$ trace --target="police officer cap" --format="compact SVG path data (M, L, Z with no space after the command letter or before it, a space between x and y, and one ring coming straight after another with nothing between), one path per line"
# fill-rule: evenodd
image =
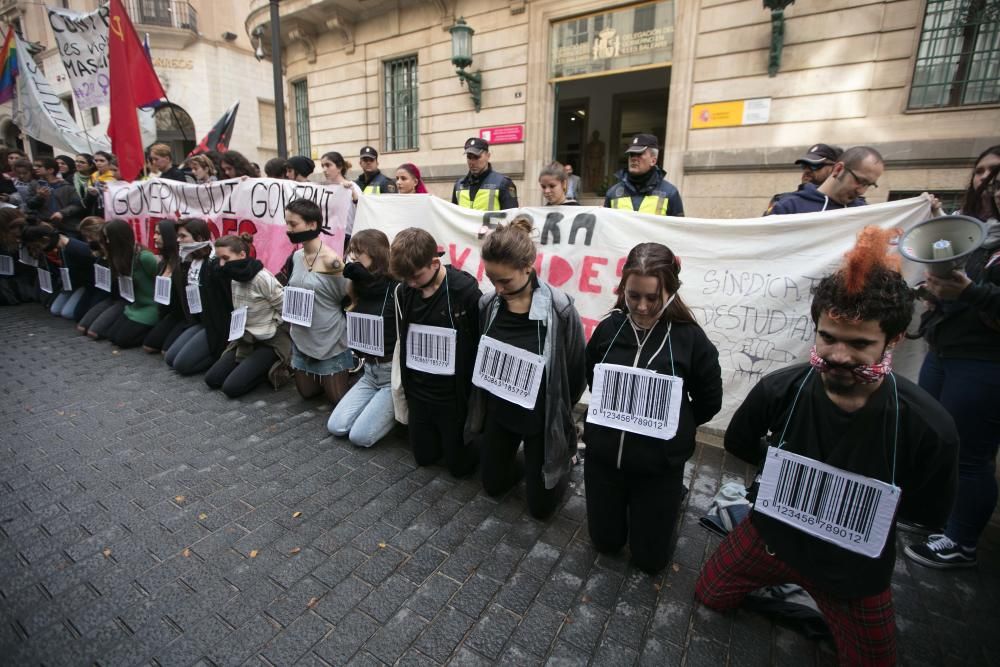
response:
M796 166L806 163L815 166L837 162L844 151L838 147L820 143L810 147L804 156L795 161Z
M378 152L371 146L364 146L360 151L360 157L363 158L369 157L367 158L378 159Z
M486 140L476 137L472 137L465 141L464 150L466 154L473 154L478 156L489 150L489 144Z
M626 150L626 154L640 154L650 148L659 149L658 139L655 135L647 134L636 134L632 139L629 146Z

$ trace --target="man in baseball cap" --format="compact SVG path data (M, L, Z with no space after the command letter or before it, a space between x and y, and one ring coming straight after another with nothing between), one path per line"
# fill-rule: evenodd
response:
M831 174L834 166L843 153L843 149L823 143L818 143L807 149L806 154L796 160L794 164L801 167L801 181L795 192L799 192L808 187L819 187ZM769 215L779 201L794 193L787 192L774 195L770 201L764 215Z
M457 181L453 188L452 203L463 207L481 211L491 211L518 208L518 202L516 188L510 178L493 170L490 161L489 142L482 138L472 136L464 143L464 151L469 171L467 175Z
M659 144L656 135L642 133L634 135L625 151L629 166L616 175L620 180L606 192L604 207L668 216L684 216L683 205L680 194L676 187L665 179L665 173L657 164L659 153Z
M378 164L378 152L371 146L364 146L360 152L359 161L362 169L362 173L355 182L365 194L397 193L397 187L394 181L388 178L380 172Z

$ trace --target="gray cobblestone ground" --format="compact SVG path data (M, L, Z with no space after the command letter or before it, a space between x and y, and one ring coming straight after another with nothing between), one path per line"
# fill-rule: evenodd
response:
M672 566L656 578L634 571L622 557L597 556L588 542L581 469L574 471L572 489L554 517L542 523L527 515L522 490L491 500L474 480L456 481L440 468L417 468L399 434L367 451L325 435L326 407L303 401L292 391L261 390L234 402L195 379L179 378L154 357L89 341L33 306L0 311L0 439L0 655L5 665L368 665L403 664L784 665L835 664L832 650L751 614L718 615L693 604L693 588L698 569L718 541L696 525L722 480L742 478L747 468L714 447L701 445L688 467L690 490ZM985 538L979 569L956 574L929 571L899 560L894 583L902 659L908 664L995 664L1000 652L998 562L1000 528L995 521Z

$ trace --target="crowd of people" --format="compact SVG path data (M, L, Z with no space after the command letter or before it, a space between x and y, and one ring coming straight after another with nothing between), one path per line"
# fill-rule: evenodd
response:
M593 393L582 432L588 532L597 551L617 554L627 543L634 565L655 574L668 564L684 497L683 467L694 451L696 430L720 411L724 392L717 351L682 298L680 258L661 242L640 243L627 254L614 301L588 341L571 297L535 273L537 231L523 216L497 226L482 241L481 256L492 290L484 293L475 277L442 261L438 240L419 226L399 231L392 239L376 228L353 233L342 257L323 242L323 211L309 200L290 201L284 212L288 240L297 247L277 276L252 256L250 235L213 237L208 223L195 217L157 223L154 250L139 245L129 223L102 217L99 184L119 177L111 154L26 159L9 150L0 193L0 302L39 302L87 336L158 355L181 376L204 374L204 383L234 399L267 382L277 387L291 379L303 398L323 397L332 405L327 430L359 447L373 447L402 421L417 465L444 465L456 478L478 473L487 494L500 495L522 482L532 516L550 517L566 493L571 467L583 461L574 409L587 387ZM975 565L977 542L998 502L995 469L1000 419L989 403L1000 377L1000 146L978 156L961 212L988 224L988 239L959 272L928 278L919 293L929 304L919 332L931 345L917 385L892 373L892 350L906 335L917 295L893 263L886 233L867 227L841 268L814 287L811 313L817 334L810 360L764 376L737 410L726 433L725 448L763 471L750 493L756 509L728 535L702 570L695 596L712 609L733 609L753 590L775 583L798 583L818 601L844 664L892 664L896 653L890 580L895 562L895 519L930 532L926 540L906 547L906 556L923 565L942 568ZM855 205L882 173L884 161L873 147L839 149L818 143L803 158L803 183L797 192L776 196L768 212L785 214ZM683 215L682 198L658 166L657 138L638 134L627 149L628 167L606 195L607 207L663 215ZM350 165L339 152L326 152L319 163L329 184L351 189L353 197L427 192L418 167L404 163L391 179L379 170L377 151L368 145L360 151L361 176L348 180ZM453 186L453 203L483 211L517 208L517 191L509 178L491 168L488 143L473 137L464 146L469 172ZM161 177L198 182L258 174L239 152L194 156L176 168L166 146L151 147L150 164ZM571 205L569 170L556 163L542 170L538 180L547 205ZM268 177L308 181L317 166L311 158L297 156L264 164ZM830 498L852 483L870 516ZM866 553L856 543L876 541Z

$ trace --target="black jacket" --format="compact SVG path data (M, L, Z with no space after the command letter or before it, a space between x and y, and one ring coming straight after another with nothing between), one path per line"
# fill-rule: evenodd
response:
M789 214L819 212L830 210L834 210L865 205L866 201L863 197L859 197L844 205L834 201L819 191L817 187L808 184L800 190L782 195L778 201L771 206L766 214Z
M639 474L661 474L684 463L694 451L696 427L707 422L720 410L722 402L722 382L717 350L697 323L677 322L672 327L669 344L662 345L667 331L667 321L663 317L647 334L640 353L634 333L623 312L615 310L597 326L586 348L587 382L592 389L595 364L606 363L645 368L656 352L655 359L647 368L666 375L674 374L684 380L679 427L675 437L668 441L590 423L585 424L584 438L588 459L596 459L609 466L617 467L620 452L620 470ZM671 348L673 353L673 373L671 367Z
M468 273L454 268L450 265L444 265L447 275L452 315L456 329L455 392L461 414L465 412L471 390L472 371L478 348L480 334L478 302L482 294L476 279ZM420 299L420 291L405 284L400 284L398 295L399 304L402 317L399 324L400 356L399 364L401 369L404 388L412 371L406 367L406 342L409 329L408 314L415 299Z
M228 343L230 319L233 308L230 280L221 273L217 258L205 258L199 276L199 289L202 307L201 314L191 314L187 303L186 290L191 261L180 264L179 269L172 274L172 303L182 304L184 316L188 322L201 324L205 327L210 351L215 358L220 357Z
M973 359L987 361L1000 361L1000 248L989 250L981 248L972 254L965 267L967 274L973 283L960 294L957 301L941 303L927 311L923 316L922 325L927 340L934 352L946 358ZM994 256L993 265L986 266Z
M27 206L28 210L33 212L38 219L48 221L51 215L57 212L62 213L62 218L52 224L61 232L77 238L79 225L84 213L84 208L74 186L61 180L51 184L43 181L37 181L32 184ZM42 197L37 191L43 187L49 189L49 195Z
M493 189L497 190L500 210L504 210L519 207L516 188L512 180L505 175L492 169L492 165L488 164L487 168L477 176L469 172L455 183L451 200L453 204L458 204L458 191L468 189L470 198L474 200L478 192L484 184Z
M897 516L928 525L943 525L949 514L957 483L958 435L952 417L924 390L902 377L894 375L896 392L890 377L885 379L863 408L849 415L832 404L817 373L812 374L798 399L792 419L788 419L795 396L810 370L809 364L799 364L768 374L753 388L731 420L725 436L725 449L751 464L761 465L768 447L765 435L775 444L788 424L784 449L854 473L891 483L895 445L895 483L903 490ZM754 512L751 519L772 552L827 593L848 599L877 594L888 588L895 561L895 528L891 530L881 557L869 558L821 540L771 518ZM896 432L897 414L895 393L898 397L898 438Z
M377 187L380 191L376 194L387 193L397 193L397 187L394 181L383 174L379 170L369 179L364 172L357 178L355 182L364 193L365 187Z
M187 182L187 178L184 172L175 165L171 165L171 167L159 175L159 178L181 182Z
M630 197L633 211L639 211L642 202L645 197L655 195L664 197L667 201L666 215L680 217L684 217L684 208L680 193L676 187L665 178L666 173L656 165L646 174L635 179L625 170L620 170L615 176L620 180L608 190L605 197L604 208L613 208L613 200L625 197Z
M384 357L391 357L397 338L396 332L394 292L398 282L384 276L374 276L358 262L347 262L344 267L343 276L352 282L350 288L353 304L350 310L359 314L374 315L381 315L383 319L383 335ZM356 355L366 357L370 355L355 351Z

